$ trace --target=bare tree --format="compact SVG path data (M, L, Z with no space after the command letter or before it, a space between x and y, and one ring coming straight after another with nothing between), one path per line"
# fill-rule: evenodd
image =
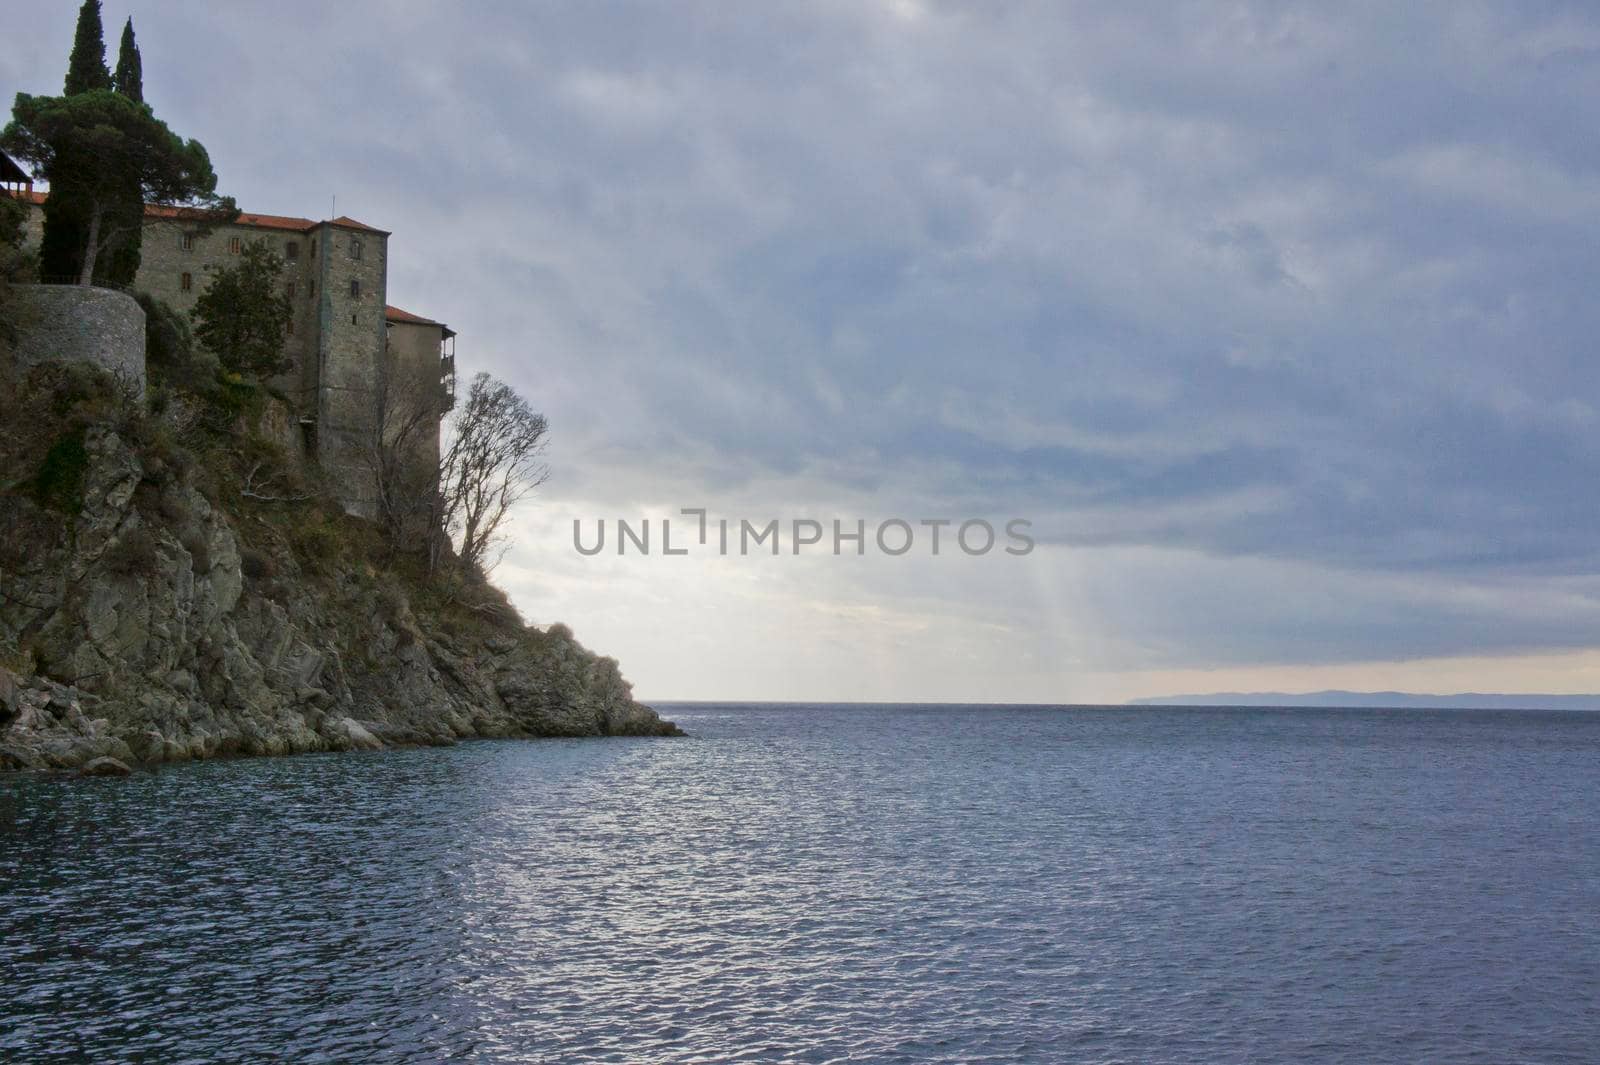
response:
M375 493L376 514L390 547L431 541L430 533L441 526L439 430L441 418L450 405L436 373L406 372L404 367L393 365L381 376L376 397L376 418L374 430L363 451L363 460L371 472Z
M499 541L501 529L513 506L548 478L550 468L543 462L548 422L509 386L481 372L474 377L464 403L454 418L450 442L439 463L439 526L455 539L460 565L470 575L484 570L491 547Z

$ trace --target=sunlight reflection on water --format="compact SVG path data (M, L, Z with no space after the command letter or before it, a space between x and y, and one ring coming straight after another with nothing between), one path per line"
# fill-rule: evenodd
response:
M1600 715L1237 711L671 707L694 739L475 743L455 748L187 765L122 781L13 778L1 781L0 1056L7 1060L816 1061L1593 1060L1600 998L1600 801L1591 785L1600 748Z

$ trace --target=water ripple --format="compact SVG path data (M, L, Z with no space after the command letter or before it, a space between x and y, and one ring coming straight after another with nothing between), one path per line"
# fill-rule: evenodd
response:
M695 739L475 743L444 749L201 764L115 781L0 780L0 1057L7 1061L827 1062L1594 1061L1600 1038L1600 799L1595 790L1600 716L1332 712L673 707Z

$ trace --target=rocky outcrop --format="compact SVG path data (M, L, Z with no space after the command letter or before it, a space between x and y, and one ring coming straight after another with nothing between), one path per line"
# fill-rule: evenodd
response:
M62 769L108 759L137 764L219 756L372 749L399 744L447 744L466 737L676 735L676 728L636 701L615 662L584 650L565 627L528 628L492 603L462 604L358 559L325 564L315 547L294 542L294 519L276 523L260 513L226 513L186 476L177 476L107 425L81 432L81 487L68 514L16 490L0 496L0 643L13 649L0 675L0 769Z

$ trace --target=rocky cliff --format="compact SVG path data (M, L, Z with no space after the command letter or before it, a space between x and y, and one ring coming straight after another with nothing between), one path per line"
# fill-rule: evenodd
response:
M291 473L262 479L273 458L245 436L177 432L181 418L152 414L115 393L115 383L80 368L44 366L13 382L1 381L0 438L0 769L70 768L107 756L131 763L452 742L465 737L671 735L677 728L634 700L614 661L586 651L563 625L526 627L496 590L480 583L441 580L379 543L372 528L331 508Z

